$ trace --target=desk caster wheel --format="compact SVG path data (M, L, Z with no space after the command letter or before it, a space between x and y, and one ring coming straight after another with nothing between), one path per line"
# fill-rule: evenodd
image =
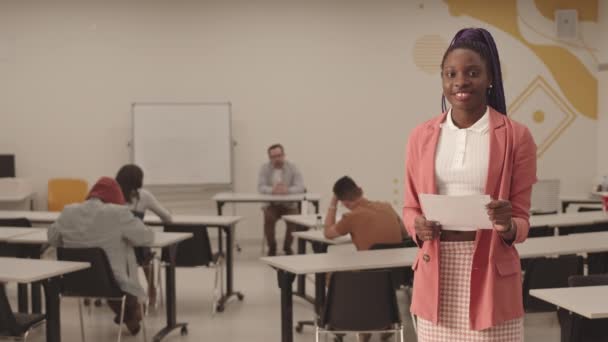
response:
M303 329L303 325L301 324L297 324L295 328L295 331L298 333L302 333Z
M219 303L216 307L216 312L223 312L224 310L224 305L220 304Z
M240 293L237 294L237 298L240 302L241 301L244 299L244 295Z
M187 326L183 326L180 331L181 336L185 336L189 333L188 332Z

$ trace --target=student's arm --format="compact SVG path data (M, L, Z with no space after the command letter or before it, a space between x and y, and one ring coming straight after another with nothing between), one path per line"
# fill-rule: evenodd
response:
M340 232L343 231L338 229L338 225L336 225L336 212L338 204L338 200L335 195L332 198L328 208L327 209L327 215L325 215L325 222L323 226L324 227L323 231L325 238L330 239L334 239L340 236L348 234Z
M268 174L268 169L264 163L261 168L259 172L258 179L258 192L264 194L271 194L273 190L272 186L266 182L269 178Z
M60 231L61 227L65 226L66 220L64 216L64 211L59 216L57 220L47 229L47 236L49 245L56 247L61 247L63 244L62 237Z
M288 189L288 193L290 194L303 193L306 191L302 175L297 167L295 165L292 167L293 175L293 180L292 184L289 185Z
M141 199L140 200L144 201L144 205L145 209L148 209L160 217L163 223L171 223L172 219L170 212L164 207L160 203L153 194L147 191L142 189L140 192Z
M143 221L137 218L125 207L121 207L116 209L116 215L118 215L118 223L122 230L123 237L133 245L144 245L153 242L154 238L154 232L143 223Z

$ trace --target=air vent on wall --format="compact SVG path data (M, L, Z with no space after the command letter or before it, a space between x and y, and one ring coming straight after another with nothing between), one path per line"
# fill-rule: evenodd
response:
M558 39L565 40L573 40L578 38L578 11L574 9L563 9L559 10L555 10L555 14L556 34Z

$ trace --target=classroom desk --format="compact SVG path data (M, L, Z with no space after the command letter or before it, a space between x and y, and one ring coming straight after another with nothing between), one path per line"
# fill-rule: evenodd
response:
M550 289L534 289L529 291L531 295L547 302L568 310L590 319L595 319L608 318L608 286L587 286L583 287L554 288Z
M234 291L234 280L233 269L234 259L233 255L234 235L234 227L242 218L239 216L227 216L187 215L172 215L172 224L184 226L190 226L194 228L200 228L213 227L218 228L218 248L221 253L223 250L223 240L221 234L222 230L226 236L226 289L222 288L222 292L216 308L217 312L223 312L226 304L233 295L241 302L245 296L239 291ZM164 225L157 215L151 215L147 214L144 218L144 222L148 225Z
M150 244L140 245L142 247L163 248L169 255L170 262L166 264L165 268L166 272L165 283L166 299L167 297L166 308L166 327L163 328L154 336L153 341L161 341L169 332L180 327L182 335L187 333L187 323L177 323L176 314L176 302L175 257L178 243L192 237L192 233L169 233L161 232L154 234L154 239ZM8 239L7 243L20 244L46 244L48 241L46 230L24 235L21 235Z
M255 193L243 193L224 192L215 194L212 198L216 203L218 215L222 215L224 204L229 203L298 203L298 207L302 201L310 202L315 208L315 213L319 213L319 206L320 196L319 194L307 193L283 195L275 195Z
M33 259L9 258L4 258L0 257L0 282L6 283L6 282L29 283L42 281L45 290L46 306L46 331L47 341L52 342L61 342L60 323L60 297L58 280L58 276L77 271L90 267L90 264L85 262L75 262Z
M591 193L583 195L568 195L560 196L561 206L562 212L565 213L567 208L570 204L602 204L601 198Z
M172 223L178 225L183 225L195 227L215 227L226 234L226 290L222 289L222 296L218 301L217 312L223 311L226 304L230 297L235 296L240 300L245 296L241 293L234 290L234 281L233 268L234 260L233 255L234 233L234 227L242 218L238 216L219 216L197 215L172 215ZM52 224L59 216L60 212L40 211L6 211L0 210L0 218L17 218L24 217L34 224ZM155 215L146 214L144 221L147 225L163 225L159 217ZM223 251L223 244L222 233L219 234L219 250Z
M412 265L418 252L418 248L404 248L400 249L393 249L353 252L337 253L306 254L302 255L266 257L260 259L277 270L278 282L281 292L281 333L283 342L293 342L293 309L292 284L296 275L302 275L314 273L317 277L329 272L392 268L408 266ZM320 304L324 301L324 289L315 296Z
M0 242L4 242L11 238L18 236L23 235L29 234L34 232L47 231L43 228L18 227L6 227L2 226L4 227L0 227Z
M296 275L314 274L319 278L323 273L332 272L403 267L412 265L420 249L414 247L408 248L336 253L307 254L292 256L264 257L260 259L277 270L279 286L281 290L281 325L283 342L289 342L293 340L292 284ZM576 234L533 238L527 239L524 243L515 245L521 258L531 258L552 255L600 252L608 251L608 232ZM323 305L325 292L323 287L315 296L315 306Z

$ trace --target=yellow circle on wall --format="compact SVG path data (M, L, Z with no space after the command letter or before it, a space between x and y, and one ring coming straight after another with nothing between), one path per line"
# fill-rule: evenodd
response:
M539 123L540 123L544 122L545 116L545 115L544 111L540 110L537 110L532 114L534 122Z

